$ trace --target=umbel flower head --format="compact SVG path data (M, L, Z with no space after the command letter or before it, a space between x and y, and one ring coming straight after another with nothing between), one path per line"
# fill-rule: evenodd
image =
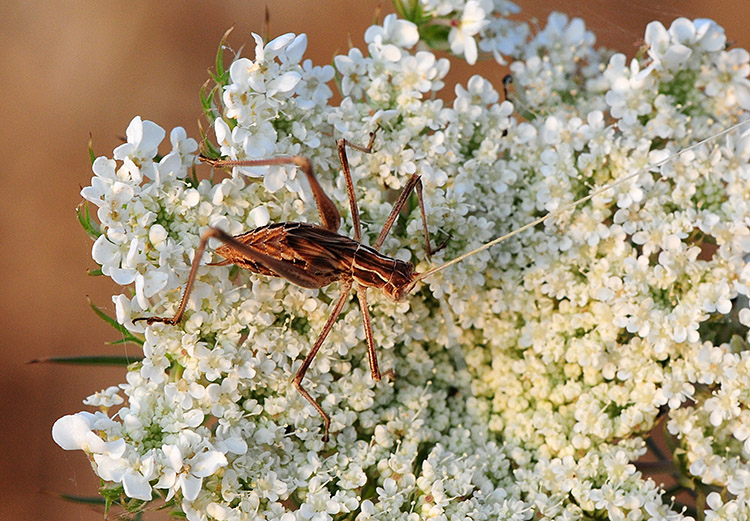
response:
M306 386L331 417L332 440L323 446L320 416L289 384L340 293L336 283L316 291L226 266L201 266L183 321L177 325L132 323L135 317L174 314L202 232L212 225L234 235L273 222L317 222L315 202L294 166L244 167L203 180L194 175L197 145L180 127L170 133L171 150L161 145L166 133L154 123L134 117L113 159L95 159L92 182L81 195L96 206L100 232L91 254L103 273L128 289L113 298L119 322L133 338L143 338L143 360L129 367L126 382L87 399L101 410L66 416L56 422L52 435L63 448L84 450L109 490L146 503L159 497L190 520L293 519L692 519L632 464L645 452L644 437L662 415L683 452L682 471L708 494L706 519L750 516L750 356L747 349L750 231L750 131L741 128L720 139L709 139L747 117L750 106L749 54L741 49L727 50L723 30L709 20L676 20L668 29L655 22L646 29L647 51L634 61L598 48L582 22L557 14L536 34L503 18L512 3L422 1L426 15L474 21L457 24L464 54L472 60L471 38L481 34L478 50L511 60L516 102L503 101L490 81L476 75L447 102L439 97L449 62L416 47L421 27L392 15L365 33L366 50L352 49L324 67L303 59L307 37L287 34L265 43L257 35L254 58L236 57L225 74L218 74L219 102L212 113L217 153L231 160L306 155L345 219L340 233L352 232L347 191L335 151L337 137L361 143L379 126L372 154L349 154L363 225L363 243L373 243L390 211L392 196L414 172L421 172L431 235L450 235L448 246L430 259L425 256L418 205L408 205L382 249L424 271L641 169L643 175L433 276L401 303L371 291L370 305L380 365L397 371L394 383L370 380L360 310L349 302L306 375ZM344 99L331 104L333 79ZM658 168L646 168L688 148ZM204 263L222 260L208 249Z

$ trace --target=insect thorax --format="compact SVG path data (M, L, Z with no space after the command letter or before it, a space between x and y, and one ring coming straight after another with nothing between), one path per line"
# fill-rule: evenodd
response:
M411 263L388 257L365 245L360 245L354 256L354 261L352 265L352 276L355 281L365 286L379 288L391 298L398 301L404 294L414 277L414 268Z

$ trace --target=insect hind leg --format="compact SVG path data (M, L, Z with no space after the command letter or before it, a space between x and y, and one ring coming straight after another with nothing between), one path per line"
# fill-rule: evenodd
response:
M309 393L302 385L302 381L312 362L332 328L336 320L340 314L351 290L351 281L341 281L342 288L340 297L325 324L315 343L303 361L293 380L295 386L297 390L316 410L323 420L324 424L324 432L323 441L327 442L329 438L330 418L320 405Z

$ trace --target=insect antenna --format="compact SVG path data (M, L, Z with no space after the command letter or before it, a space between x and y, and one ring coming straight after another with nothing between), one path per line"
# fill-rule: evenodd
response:
M552 218L575 208L581 204L605 192L623 184L647 172L660 167L678 158L682 153L692 150L717 139L748 123L750 119L745 119L713 135L676 152L661 160L640 169L617 180L612 183L599 188L591 192L586 196L554 210L535 220L530 222L475 249L465 253L441 265L432 268L415 276L411 284L411 289L421 280L460 262L471 256L494 246L528 229L536 226Z

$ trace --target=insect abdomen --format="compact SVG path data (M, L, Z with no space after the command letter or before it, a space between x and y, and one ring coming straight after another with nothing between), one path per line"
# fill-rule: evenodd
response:
M320 284L316 287L323 287L337 280L350 277L352 263L358 243L352 239L311 224L304 223L288 222L267 225L234 237L240 242L268 256L298 266L314 276ZM232 263L250 271L271 276L281 276L270 268L257 261L250 259L225 244L214 251L227 260L215 264L222 265Z

